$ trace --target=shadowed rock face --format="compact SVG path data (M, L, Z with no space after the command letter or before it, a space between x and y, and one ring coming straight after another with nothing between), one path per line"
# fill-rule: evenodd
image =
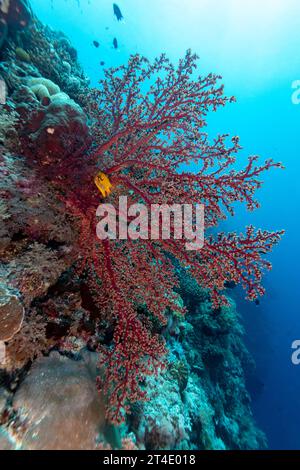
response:
M26 422L26 430L22 440L22 448L28 450L69 450L73 449L84 450L91 450L96 449L98 439L105 430L104 404L95 386L96 362L97 354L85 352L83 360L73 361L54 352L48 358L44 357L36 361L29 374L21 385L15 396L13 405L19 414Z
M10 440L6 432L0 430L0 450L13 450L14 448L14 446Z

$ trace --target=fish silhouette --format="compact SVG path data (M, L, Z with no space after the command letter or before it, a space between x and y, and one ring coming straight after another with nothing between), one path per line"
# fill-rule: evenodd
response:
M113 4L113 10L116 17L118 21L121 21L123 18L123 16L120 9L117 4Z

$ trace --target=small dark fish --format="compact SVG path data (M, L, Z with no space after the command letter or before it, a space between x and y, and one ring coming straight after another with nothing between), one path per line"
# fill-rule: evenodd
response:
M102 60L100 63L101 66L104 66L105 64L104 60L103 62Z
M232 289L236 288L236 283L233 281L225 281L224 286L224 287L228 289Z
M118 49L118 42L116 38L114 38L113 43L113 47L116 49Z
M120 9L117 4L113 4L113 10L116 17L118 21L121 21L123 18L123 16Z
M100 44L98 41L94 40L93 43L93 45L97 48L99 48Z
M255 300L255 305L258 306L260 305L260 300L258 299Z

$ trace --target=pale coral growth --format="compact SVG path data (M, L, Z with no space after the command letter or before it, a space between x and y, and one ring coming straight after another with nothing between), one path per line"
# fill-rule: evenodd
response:
M126 450L131 451L138 450L138 448L133 440L129 437L126 437L122 439L122 450Z
M240 148L239 138L235 135L230 141L227 134L219 135L210 140L204 129L207 125L207 114L236 100L224 95L224 86L218 81L222 78L213 74L195 78L194 71L197 67L197 57L189 50L176 67L163 54L151 63L148 59L139 55L130 56L128 64L107 70L99 88L91 93L90 113L93 120L93 134L98 147L93 149L90 162L103 172L112 184L112 190L105 199L118 208L119 187L128 198L128 204L141 203L151 212L152 204L189 204L202 203L205 207L205 230L218 226L220 221L234 214L235 202L245 203L249 211L259 207L255 192L262 186L261 175L266 171L283 166L270 159L260 164L258 156L250 156L244 169L238 171L235 166ZM166 239L152 240L150 235L126 242L107 239L101 242L95 237L95 209L98 205L99 192L87 192L84 185L66 196L66 205L81 221L82 227L79 245L81 274L86 269L95 280L89 282L95 287L99 278L102 287L100 295L105 311L110 310L112 319L117 320L111 347L103 351L107 374L106 381L99 381L99 386L109 397L108 417L115 422L123 421L133 402L145 399L146 395L141 385L145 377L161 370L166 350L151 323L166 324L165 313L168 309L185 313L178 306L172 290L179 287L174 270L173 259L190 273L202 287L209 290L215 309L228 301L223 293L225 283L229 281L242 284L251 301L264 294L262 275L272 266L264 257L279 241L284 232L268 232L249 226L244 234L222 232L214 236L207 233L202 250L186 251L185 240ZM137 314L136 305L146 304L149 314L146 321ZM196 164L197 171L189 171L191 162ZM181 171L186 164L187 170Z
M192 423L188 408L182 398L177 381L172 378L171 375L162 373L155 377L150 377L146 379L146 386L149 400L144 403L140 403L139 406L133 408L133 424L132 429L136 437L137 445L140 448L145 448L150 450L161 449L189 449L189 443L192 430Z

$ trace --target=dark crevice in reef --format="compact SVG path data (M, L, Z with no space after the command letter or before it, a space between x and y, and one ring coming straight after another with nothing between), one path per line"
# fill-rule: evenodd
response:
M60 241L57 241L53 239L54 240L51 240L47 241L46 248L50 249L54 251L56 251L63 247L64 247L64 242Z
M0 449L13 447L11 436L17 437L25 449L46 448L96 448L96 441L116 445L106 440L104 408L95 386L97 355L94 351L101 345L111 343L114 327L102 318L92 291L84 281L76 279L72 251L77 232L76 223L64 210L51 185L51 179L35 171L34 161L47 163L47 157L67 158L68 153L83 146L90 137L86 109L89 82L77 60L77 52L63 33L53 31L35 18L26 0L11 0L11 9L0 24L0 76L6 81L8 92L6 105L0 107L0 165L5 177L1 178L0 277L0 295L12 325L12 333L6 337L0 328L1 339L6 343L6 362L0 373ZM213 310L208 294L182 272L178 303L187 307L188 313L185 319L169 311L167 326L155 325L156 332L162 331L170 350L167 369L157 377L146 379L143 386L147 390L149 402L134 404L129 420L117 431L142 449L252 449L265 447L265 437L255 426L251 413L249 396L245 387L244 370L253 364L243 344L243 332L234 303L217 311ZM79 438L70 436L66 423L77 429ZM49 421L43 422L43 405L48 410ZM38 422L39 440L35 439L32 430ZM139 315L142 319L145 313L141 307ZM66 394L69 399L67 403L62 399Z

